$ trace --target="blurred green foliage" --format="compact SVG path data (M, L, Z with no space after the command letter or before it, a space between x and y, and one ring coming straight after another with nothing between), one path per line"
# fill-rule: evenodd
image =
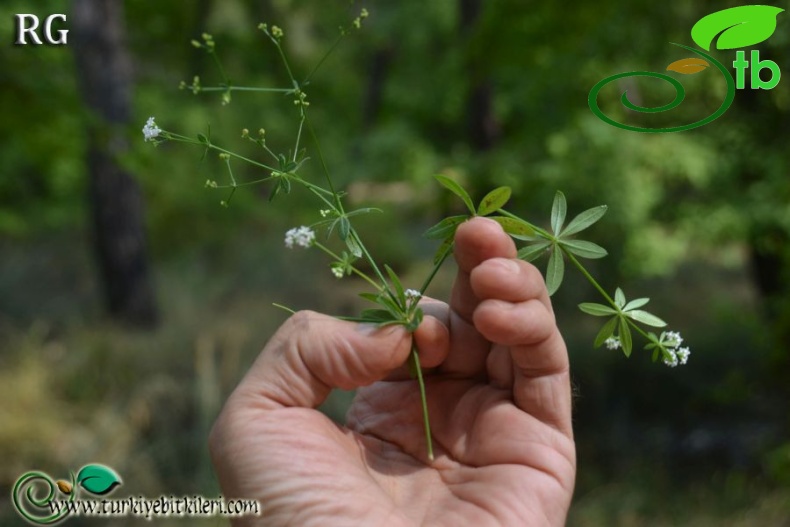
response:
M610 250L610 256L593 267L609 291L619 283L630 296L652 296L655 309L682 331L694 354L685 370L668 371L637 350L630 360L590 347L597 323L578 314L575 304L596 299L588 286L574 276L556 299L558 317L569 344L578 391L577 414L580 459L579 504L572 525L778 525L788 496L772 489L788 482L786 396L790 378L788 342L782 332L790 319L790 289L761 290L753 268L755 251L775 257L784 267L774 284L789 284L790 194L786 151L790 87L785 81L769 92L738 93L730 111L711 125L681 134L642 135L604 125L586 107L587 92L599 80L618 71L659 70L685 55L669 42L691 43L689 31L696 20L731 3L584 2L528 4L515 0L487 2L469 29L462 32L459 2L369 1L365 27L342 44L308 87L312 117L334 178L349 190L349 199L386 209L359 225L374 251L406 276L420 277L434 246L418 235L454 206L430 178L439 171L464 181L478 199L495 185L512 186L514 211L545 226L553 194L559 188L568 196L570 214L606 202L610 210L588 237ZM86 219L85 129L92 117L81 104L69 48L0 46L0 160L0 369L6 400L19 401L1 417L0 458L18 460L4 467L0 487L33 465L84 463L101 456L148 493L201 491L212 487L204 452L204 435L220 403L283 315L269 306L274 301L343 314L355 310L354 281L335 282L325 266L281 250L284 229L316 220L315 205L299 192L270 204L266 187L238 192L228 210L218 205L224 194L203 187L206 180L226 178L218 159L180 146L143 144L140 128L151 114L163 128L192 136L211 127L215 142L252 156L259 154L239 137L242 129L266 128L268 142L277 151L290 147L297 120L289 97L235 93L228 107L216 96L179 91L178 84L200 74L204 86L219 80L208 57L188 44L205 30L213 34L228 75L237 84L282 87L286 80L272 49L255 27L260 20L281 25L294 67L302 76L361 6L314 0L196 0L185 2L126 2L127 43L135 59L135 120L127 126L132 152L123 160L144 187L150 240L165 319L162 329L150 335L131 334L101 319ZM476 148L469 129L469 91L483 79L491 85L495 141L489 149ZM690 81L684 116L707 115L723 98L723 86L713 75ZM0 42L12 42L12 14L67 12L67 2L7 0L0 7ZM760 49L789 73L790 23L780 14L777 32ZM712 505L709 518L701 509L661 509L682 481L698 488L720 478L692 496ZM723 522L735 509L718 507L738 492L732 485L764 500L734 505L756 515L754 522ZM628 88L653 104L663 103L668 94L641 79ZM649 461L679 465L655 477ZM261 177L253 168L237 167L240 181ZM312 151L305 174L319 177L318 161ZM618 93L602 94L602 107L614 109ZM629 467L647 465L639 479L629 475ZM434 294L448 291L449 270ZM381 67L380 87L371 81ZM115 429L114 439L97 433Z

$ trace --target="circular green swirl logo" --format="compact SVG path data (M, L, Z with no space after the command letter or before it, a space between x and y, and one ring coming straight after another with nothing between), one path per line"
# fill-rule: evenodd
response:
M759 61L759 52L752 51L752 63L745 60L743 51L738 51L738 58L733 64L739 74L737 83L728 69L708 53L682 44L672 43L701 57L684 59L671 63L667 69L682 74L697 74L713 64L725 79L727 89L725 98L717 110L710 115L693 123L676 126L654 128L627 124L616 121L603 112L598 103L599 92L610 83L627 77L646 77L658 79L671 85L675 90L675 98L663 106L647 107L634 104L628 97L627 90L621 94L620 101L624 107L635 112L652 114L669 111L678 107L685 98L685 89L679 81L667 74L644 71L631 71L610 76L595 84L588 95L588 104L593 113L603 121L611 125L625 130L648 133L662 133L686 131L703 126L722 116L734 101L736 90L744 87L745 71L751 66L752 89L772 89L778 82L780 74L778 66L771 61ZM784 9L763 5L746 5L722 10L703 17L691 29L692 41L708 52L716 39L716 49L733 49L752 46L768 39L776 29L776 18ZM765 82L760 79L759 72L762 68L771 69L772 80Z
M727 84L727 94L719 108L712 114L700 120L689 124L671 127L653 128L630 125L618 122L606 115L600 108L597 101L599 92L609 83L623 78L640 76L660 79L670 84L675 88L676 94L674 100L662 106L656 107L645 107L634 104L628 99L627 91L622 94L621 103L631 110L642 113L657 113L672 110L681 104L685 97L685 90L681 83L671 76L661 73L642 71L625 72L608 77L598 82L591 90L588 96L588 103L593 113L606 123L616 127L631 131L651 133L663 133L685 131L706 125L724 114L734 101L736 89L735 81L729 71L718 61L706 53L681 44L674 44L678 46L693 52L703 57L717 68L724 77Z

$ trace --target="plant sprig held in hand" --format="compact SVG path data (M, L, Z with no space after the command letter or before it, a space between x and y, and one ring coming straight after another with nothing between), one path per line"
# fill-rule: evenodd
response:
M452 252L455 233L459 225L475 216L485 216L499 223L506 233L523 245L518 251L519 258L529 261L548 255L545 277L548 293L553 295L563 283L566 259L585 277L602 296L604 303L582 303L578 307L587 314L608 318L595 338L594 345L621 350L629 357L633 348L633 331L643 337L654 361L660 358L670 367L686 363L690 354L679 333L665 330L658 335L642 327L665 328L665 321L643 309L650 299L640 298L628 301L619 287L611 297L581 264L580 259L597 259L607 255L607 251L595 243L574 237L604 217L607 208L604 204L577 214L566 226L567 205L565 197L559 190L555 195L550 214L550 230L545 230L504 209L511 197L511 188L504 186L493 189L476 205L465 189L454 180L444 175L435 176L436 181L462 201L469 213L446 217L426 231L426 237L440 241L431 269L419 289L406 288L393 269L375 259L353 225L360 215L381 211L374 208L346 210L343 199L345 194L335 188L316 133L309 118L309 102L305 88L326 59L350 31L343 26L334 42L302 81L296 79L281 43L285 36L282 28L259 23L259 28L277 51L290 83L288 87L256 87L236 86L230 82L216 52L216 43L211 35L204 33L201 41L193 40L191 45L206 51L216 64L221 80L217 86L204 86L198 76L188 85L183 81L180 87L196 94L219 92L223 104L230 104L232 92L258 92L291 95L298 119L298 127L292 148L286 152L275 152L266 144L266 131L261 127L255 135L243 129L240 138L260 146L262 159L245 157L226 148L213 140L210 129L193 137L161 129L151 116L143 128L144 139L157 145L166 141L180 142L200 147L205 155L215 151L224 163L228 177L227 183L206 180L206 187L227 192L220 204L227 207L238 188L264 184L271 185L270 201L290 193L294 187L301 187L313 195L318 204L317 219L312 225L295 227L286 232L284 243L288 247L316 248L328 255L330 272L338 278L354 275L364 280L372 289L359 295L376 305L346 319L383 326L400 325L413 333L424 319L419 303L444 262ZM413 343L409 363L420 392L428 459L434 459L425 382L419 363L419 351ZM308 158L303 144L306 133L310 135L323 175L323 182L308 180L300 174ZM235 163L247 163L264 171L268 176L248 181L238 181L232 172ZM369 12L363 8L350 26L358 30ZM343 250L333 250L327 241L334 236L339 240ZM362 260L372 272L366 273L357 263Z

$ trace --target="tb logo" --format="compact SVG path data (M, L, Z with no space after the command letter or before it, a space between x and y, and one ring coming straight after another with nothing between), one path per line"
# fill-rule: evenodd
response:
M691 37L701 50L678 43L673 44L697 56L674 61L665 70L684 75L697 74L708 69L719 72L726 84L726 96L719 108L712 114L689 124L673 126L642 126L618 122L604 113L598 105L598 94L607 84L629 77L650 77L667 83L675 89L675 98L670 102L661 106L647 107L636 104L629 99L627 90L622 93L620 99L622 106L634 112L656 114L671 110L679 106L685 97L685 88L677 79L664 73L645 71L624 72L607 77L593 87L588 96L588 104L593 113L603 121L613 126L634 132L663 133L690 130L707 124L724 114L733 102L737 90L749 88L757 90L770 90L777 86L781 77L779 65L770 60L760 58L760 50L752 49L749 54L743 49L736 50L736 57L732 64L736 74L735 79L725 66L708 53L713 45L720 50L735 49L755 46L771 37L777 26L777 16L785 9L764 5L745 5L722 10L703 17L691 28ZM761 72L768 73L767 79Z
M36 45L41 45L45 42L51 45L63 45L67 44L68 29L60 29L56 31L57 35L53 35L53 22L59 20L66 22L66 14L53 14L47 17L44 22L43 29L44 42L43 43L37 32L40 24L39 16L32 14L14 14L15 22L15 44L20 45L28 45L28 38Z

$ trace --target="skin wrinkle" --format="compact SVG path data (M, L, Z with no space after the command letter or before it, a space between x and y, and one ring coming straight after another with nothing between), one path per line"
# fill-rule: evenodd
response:
M487 493L481 492L476 492L475 489L469 490L469 485L475 486L480 483L479 481L468 477L459 481L451 481L443 477L443 481L454 497L461 502L469 505L491 518L496 520L499 525L509 525L509 523L502 523L489 508L485 502L480 503L479 498L488 498ZM465 473L472 477L474 469L457 471L451 475L464 477ZM443 476L449 473L445 472Z
M541 422L548 424L563 434L573 438L573 433L571 423L565 417L552 418L551 415L564 415L571 410L557 411L557 407L566 403L564 402L557 403L555 395L556 391L551 389L543 390L535 389L535 383L542 385L550 383L554 383L556 378L567 378L570 372L566 371L533 379L526 379L522 382L530 383L528 387L530 394L529 399L534 399L536 391L541 402L536 406L546 407L550 407L552 411L546 411L542 412ZM520 400L528 397L522 392L525 390L517 390L514 399L519 406L523 406L525 402ZM558 382L564 385L568 382L560 380ZM547 399L552 402L547 403Z

